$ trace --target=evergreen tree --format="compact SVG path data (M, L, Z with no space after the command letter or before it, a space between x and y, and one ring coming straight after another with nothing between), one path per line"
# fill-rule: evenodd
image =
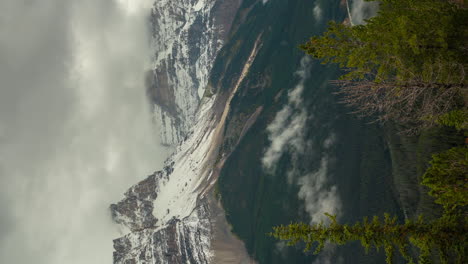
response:
M380 121L394 120L404 124L410 124L415 128L434 125L438 120L449 112L461 109L467 112L467 82L465 77L468 54L468 30L466 21L468 21L468 10L448 1L436 0L381 0L379 14L367 20L365 25L350 26L330 21L328 30L320 36L314 36L301 47L306 53L327 63L335 63L348 72L341 77L340 91L344 96L344 103L356 108L361 115L377 117Z
M392 264L396 250L410 263L415 263L409 252L410 245L417 247L420 253L419 258L419 263L431 263L431 254L436 253L440 256L441 263L447 263L452 260L458 264L466 263L466 258L468 243L466 235L468 230L466 218L462 213L452 213L431 222L427 222L420 216L416 221L408 220L403 224L397 223L397 218L386 214L382 222L376 215L370 221L365 217L362 222L358 222L351 226L346 224L339 224L334 216L326 214L331 220L329 226L322 223L307 225L303 223L296 223L285 226L274 227L274 232L269 234L281 240L288 240L288 245L294 245L301 241L305 243L305 251L310 251L315 244L314 254L318 254L322 250L326 243L332 243L341 245L351 241L360 241L366 252L372 248L379 249L383 248L386 255L386 263Z
M468 11L446 1L434 0L383 0L380 5L380 9L377 15L367 20L365 25L350 26L330 21L328 30L321 36L314 36L308 42L301 46L307 53L318 59L322 59L324 63L337 63L343 68L348 68L349 72L343 78L359 79L371 74L375 80L379 81L384 79L393 78L402 81L415 76L424 76L424 81L435 81L440 82L457 79L454 75L459 73L446 71L436 76L430 72L436 63L446 66L466 63L466 41L468 34L466 26Z
M463 146L450 149L447 151L434 155L432 161L430 162L431 166L423 176L422 184L425 185L431 189L430 194L436 198L436 202L444 206L448 210L454 209L457 207L464 207L468 206L468 147Z
M459 130L467 130L467 94L465 71L467 62L468 10L460 1L426 0L381 0L378 15L367 20L365 25L350 26L330 21L328 30L321 36L313 37L301 47L309 54L325 63L336 63L348 71L336 84L340 85L345 103L357 107L360 114L381 114L381 120L395 119L404 122L420 122L425 121L453 126ZM423 184L431 189L430 193L444 208L444 214L438 219L427 221L421 216L417 220L408 219L403 223L399 223L396 218L386 214L382 220L375 215L370 221L367 217L353 225L339 224L335 216L327 214L330 224L321 223L310 225L299 223L276 227L270 235L282 240L288 240L289 245L305 242L305 252L315 248L314 252L319 253L327 243L342 244L359 240L367 252L370 248L384 249L387 263L391 263L397 251L411 264L415 261L409 251L410 246L417 248L419 253L418 263L431 263L433 256L438 255L442 263L467 263L468 239L467 235L468 227L466 208L468 204L468 147L460 146L434 156L430 167L423 177Z

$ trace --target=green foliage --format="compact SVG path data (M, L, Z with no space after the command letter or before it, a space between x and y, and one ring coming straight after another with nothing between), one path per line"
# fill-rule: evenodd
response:
M463 207L468 205L468 148L464 146L453 148L439 154L433 155L432 161L430 162L431 166L423 176L422 184L425 185L431 189L430 194L436 198L436 202L443 205L447 209L458 207Z
M466 94L465 67L467 62L468 10L449 1L431 0L381 0L378 15L367 20L365 25L350 26L330 21L328 30L321 36L314 36L301 47L306 53L327 63L335 63L348 70L341 82L347 104L359 107L359 112L378 113L385 110L387 117L406 119L412 121L426 118L431 122L454 127L459 130L467 129ZM409 251L409 247L416 247L419 251L418 263L431 263L434 255L439 255L441 263L468 263L467 255L468 243L467 233L468 229L466 209L468 202L468 147L460 146L433 156L430 167L423 176L423 184L430 188L429 194L436 198L436 202L444 206L444 214L435 220L427 221L421 216L417 220L407 219L405 223L398 223L396 218L386 214L382 220L375 215L370 221L367 217L353 225L339 224L335 216L326 214L331 222L327 225L323 222L312 225L297 223L276 227L270 235L282 240L287 240L290 246L304 241L306 252L315 247L314 254L319 253L328 242L340 245L353 241L360 241L366 252L371 249L384 249L387 263L392 263L397 250L410 264L415 261ZM406 117L413 114L413 119Z
M386 255L386 263L392 264L396 250L410 263L415 263L409 252L409 248L412 244L420 250L419 263L430 263L430 257L432 253L439 253L441 263L447 263L452 259L461 264L466 262L466 251L468 246L466 235L468 228L466 219L463 214L457 214L447 214L436 220L429 222L420 217L416 221L408 220L403 224L396 223L398 218L385 214L383 221L375 215L371 220L364 218L362 222L358 222L351 226L346 224L339 224L334 216L326 214L330 220L330 224L326 226L323 222L311 226L301 223L295 223L285 226L274 227L274 232L269 235L282 240L288 240L288 245L294 245L301 241L306 244L305 251L310 251L315 244L314 254L318 254L324 247L327 242L341 245L351 241L360 241L367 253L372 248L379 249L383 248Z
M461 110L466 108L467 81L465 77L468 54L467 40L468 36L468 10L448 1L434 0L381 0L378 14L367 20L364 25L351 26L331 21L327 30L320 36L315 36L300 47L307 53L325 63L336 63L347 72L340 77L341 81L336 82L340 87L340 93L344 97L343 102L352 107L357 108L356 112L363 116L377 116L376 120L384 122L390 120L414 126L410 131L418 132L420 128L430 127L437 123L454 125L458 127L466 127L466 119L462 120Z
M348 79L361 79L373 76L376 81L392 78L402 81L418 76L422 77L425 82L432 82L445 83L454 80L460 81L464 72L453 72L460 64L466 63L464 56L466 52L464 40L468 34L466 27L467 11L445 1L429 0L382 0L380 6L379 14L367 20L365 25L348 26L334 22L330 22L328 30L321 36L314 36L308 42L300 47L315 58L323 59L323 63L336 63L345 68L349 68L349 73L342 77ZM438 74L433 74L436 67Z
M444 206L444 212L441 217L427 222L422 216L415 220L407 219L405 223L398 223L397 218L385 213L383 221L375 215L370 221L367 217L351 226L346 224L339 224L335 216L326 213L331 222L327 225L322 222L311 226L301 223L296 223L285 226L274 227L274 231L271 235L282 240L289 240L288 245L294 245L301 241L305 243L305 251L310 251L315 244L314 254L318 254L327 242L341 245L351 241L360 241L366 252L373 248L378 250L383 248L386 255L386 261L391 264L397 251L410 263L415 263L413 257L409 252L410 247L416 247L419 251L418 263L432 263L432 256L438 255L441 263L464 263L468 261L467 255L468 245L468 224L466 210L468 203L468 147L460 146L433 156L430 167L423 176L423 184L430 188L429 194L436 198L436 202Z
M436 122L439 124L453 127L460 131L461 130L468 130L468 111L464 109L457 109L459 110L454 110L447 113L439 117Z

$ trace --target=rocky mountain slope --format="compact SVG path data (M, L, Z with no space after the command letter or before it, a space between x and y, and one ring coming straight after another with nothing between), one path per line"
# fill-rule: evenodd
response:
M212 187L216 181L219 145L222 141L225 120L230 108L230 102L256 55L260 45L255 45L246 61L236 83L223 93L199 98L204 91L213 60L230 26L226 8L231 8L231 20L238 6L232 2L209 0L192 1L156 1L153 11L154 40L164 46L155 46L154 70L149 75L148 91L154 103L155 120L164 125L163 136L166 144L178 143L173 155L166 161L164 169L156 172L130 188L125 194L123 199L110 207L113 220L122 226L126 234L120 238L114 240L114 263L214 263L222 259L228 263L251 263L242 243L238 241L230 234L222 208L214 198Z
M114 221L127 228L131 232L121 238L114 240L114 263L213 263L216 254L215 247L220 251L225 251L216 242L221 233L230 233L219 224L225 217L219 217L220 206L213 199L212 188L216 181L219 172L218 153L223 137L226 118L230 110L230 104L240 84L245 77L261 46L259 37L243 66L242 71L233 87L225 93L217 94L210 97L204 97L196 114L195 124L188 135L178 146L174 153L165 163L164 169L155 173L139 183L131 187L125 194L125 198L116 204L111 205L111 211ZM244 252L234 259L246 259ZM226 247L232 247L232 243L227 243ZM224 242L229 239L223 238Z
M230 29L233 18L241 0L159 0L154 3L151 13L152 45L153 54L152 63L152 70L146 74L147 93L153 103L154 121L162 128L161 135L163 144L173 145L181 141L190 129L195 119L195 115L200 99L204 92L212 65L217 53L222 46Z
M111 205L111 212L114 221L127 228L131 232L121 238L114 240L114 263L209 263L210 253L209 249L211 237L209 210L201 198L203 189L208 187L211 173L206 168L210 161L211 142L215 125L216 118L210 110L214 101L213 97L202 104L197 120L196 125L185 141L181 142L172 156L166 161L164 169L155 173L129 189L125 194L125 198L116 204Z

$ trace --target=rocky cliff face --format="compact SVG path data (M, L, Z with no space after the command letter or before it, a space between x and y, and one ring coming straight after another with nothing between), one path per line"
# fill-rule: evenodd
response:
M147 227L137 230L137 229L123 237L114 240L114 263L156 263L160 264L199 263L210 263L211 258L210 243L212 231L210 220L210 212L206 202L202 202L196 208L191 216L182 220L174 218L168 222L165 226L157 228Z
M212 183L210 170L205 169L213 162L211 156L213 137L217 119L215 114L211 111L215 98L205 99L197 115L196 124L184 141L180 143L175 152L166 162L163 170L156 172L130 188L123 199L110 207L113 220L130 231L127 235L114 240L114 263L210 263L211 256L210 245L212 237L212 227L210 208L206 202L207 197L204 192Z
M232 21L241 0L159 0L154 3L151 14L152 36L152 48L154 52L152 60L152 70L146 75L147 92L154 105L154 121L162 127L161 136L163 144L173 145L181 141L190 129L195 119L195 113L202 95L207 84L209 73L217 53L222 46L231 26Z
M249 71L251 65L261 45L258 37L250 55L246 60L236 83L226 92L208 97L204 97L197 111L194 125L183 141L179 144L174 153L166 162L164 169L155 173L129 189L121 201L111 206L111 210L114 221L129 229L130 233L114 241L114 263L222 263L229 259L228 263L253 263L249 259L242 244L237 242L233 239L224 217L224 213L214 199L211 193L224 160L230 153L218 153L223 139L225 124L232 100L240 84Z
M197 114L195 125L185 139L179 144L174 153L166 162L163 170L156 172L130 188L124 195L123 199L110 207L113 220L129 231L122 237L114 240L114 264L175 263L219 263L219 256L215 259L215 250L223 252L223 256L228 256L235 259L239 258L248 259L242 244L231 237L222 209L214 199L211 188L216 181L214 165L216 161L218 145L222 123L222 114L215 111L217 104L226 105L226 96L214 96L210 98L204 98ZM235 256L230 256L228 250L234 252Z

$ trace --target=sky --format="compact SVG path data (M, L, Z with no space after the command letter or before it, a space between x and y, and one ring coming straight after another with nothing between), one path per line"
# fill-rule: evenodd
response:
M150 54L147 21L152 1L142 0L40 0L0 0L0 258L0 263L72 264L77 263L112 263L112 240L120 235L117 226L111 222L107 206L123 197L123 192L129 187L161 167L169 151L159 145L158 130L151 121L150 107L146 98L143 82L144 71L148 70Z

